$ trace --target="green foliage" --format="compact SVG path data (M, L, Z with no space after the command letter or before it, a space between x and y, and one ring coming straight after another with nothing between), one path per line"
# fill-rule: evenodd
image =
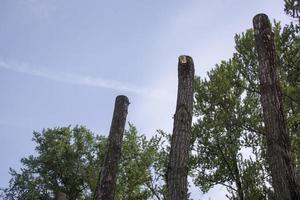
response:
M284 0L285 4L285 6L284 10L286 13L287 14L294 18L298 18L299 20L300 16L300 4L299 0Z
M228 62L223 61L208 73L207 78L196 78L195 105L195 114L197 121L193 127L194 143L193 170L195 177L195 183L205 192L217 184L220 184L227 187L230 195L226 196L230 199L273 199L272 188L270 188L270 181L268 166L266 160L266 153L262 115L262 109L260 103L260 96L258 74L258 62L255 47L253 31L250 29L244 33L235 36L236 50L232 58ZM275 46L277 53L277 60L283 91L284 103L288 124L289 131L291 136L294 156L299 176L300 168L300 143L299 122L300 96L299 83L300 77L299 70L300 62L299 25L290 24L281 29L280 23L274 22L273 30L275 38Z
M102 137L94 137L90 131L83 127L76 126L72 129L68 127L49 129L43 130L42 133L34 132L33 141L37 143L36 150L38 155L36 156L31 155L27 158L22 158L21 162L23 166L19 174L15 170L9 169L12 176L9 187L4 190L5 196L8 199L51 199L59 192L64 192L72 199L86 199L91 193L95 186L98 169L104 154L99 150L103 148L106 140Z
M234 59L227 62L224 61L208 73L208 77L203 80L196 78L195 101L195 114L198 119L193 128L193 133L196 138L194 145L195 156L193 156L194 162L193 170L195 177L195 184L199 186L205 193L216 184L224 185L232 195L228 198L236 199L239 196L247 197L250 192L245 191L256 191L255 195L255 199L262 199L263 193L261 187L265 185L257 182L264 183L264 178L259 175L262 169L261 161L258 158L260 149L256 146L261 143L261 137L256 129L260 129L259 125L251 126L260 116L251 117L256 108L257 98L251 91L252 96L248 94L245 88L249 87L249 82L243 79L239 69L242 65L238 60ZM242 151L247 153L252 152L254 158L242 159ZM253 175L246 175L250 169Z
M155 199L163 199L163 185L159 184L163 177L158 173L162 166L160 166L163 161L160 153L158 153L162 139L162 137L155 136L149 140L143 135L139 136L136 129L133 125L129 124L129 130L125 132L125 137L123 142L122 155L118 183L117 194L116 199L121 200L128 200Z
M22 167L20 173L10 168L11 179L8 188L2 189L2 198L7 199L22 199L26 200L43 199L53 199L58 192L63 192L68 195L69 199L92 199L92 194L96 187L97 181L104 157L107 138L98 136L96 138L89 130L81 126L77 126L73 128L69 127L56 128L43 130L42 133L34 132L33 140L36 144L37 155L21 159ZM159 151L159 147L162 141L162 137L156 136L148 140L144 135L139 136L135 127L130 124L129 130L125 133L118 179L117 186L117 195L116 199L124 200L128 199L162 199L163 193L163 179L160 174L162 169L163 158Z
M242 198L246 200L274 199L268 167L266 160L266 152L259 87L258 72L258 61L254 43L254 35L251 28L243 33L235 36L235 45L236 51L228 61L223 61L208 73L206 78L195 77L195 100L194 109L195 121L192 128L192 139L190 166L195 185L200 187L203 192L207 192L217 184L225 186L228 191L227 199L237 200ZM34 132L33 140L36 144L36 150L37 154L21 159L22 167L20 172L10 168L11 179L8 187L2 190L2 199L19 199L23 200L32 199L53 199L58 192L64 192L72 199L91 199L95 189L104 156L107 141L106 137L94 136L86 127L78 126L73 128L69 127L42 130L42 133ZM169 148L167 143L171 136L159 130L157 135L149 139L143 135L139 135L136 128L130 124L129 129L125 132L118 178L116 200L122 200L165 199L166 189L165 185L167 160ZM275 22L273 27L278 68L282 85L285 112L292 145L293 154L300 184L300 54L300 21L282 27L279 22ZM300 4L298 0L285 0L285 12L291 16L299 20Z

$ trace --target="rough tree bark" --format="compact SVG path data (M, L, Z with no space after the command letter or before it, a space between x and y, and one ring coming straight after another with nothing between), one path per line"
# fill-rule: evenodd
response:
M116 186L118 166L119 161L121 156L122 140L128 111L129 101L126 96L117 96L116 98L114 111L108 139L107 150L105 157L104 163L101 171L99 177L96 189L94 196L94 200L113 200L116 192Z
M256 49L258 54L259 66L259 75L260 83L261 101L263 109L263 114L266 131L267 147L267 154L271 172L272 182L276 198L279 200L300 200L300 189L296 182L294 165L292 160L291 151L291 147L283 108L282 95L278 73L277 74L278 66L275 57L276 55L274 43L274 35L272 32L271 26L267 15L263 14L258 14L253 18L253 22L255 37Z
M238 196L239 198L239 200L244 200L244 194L242 184L240 171L238 165L238 161L236 157L236 155L234 155L233 160L234 164L233 168L234 166L234 179L236 184Z
M194 66L192 58L188 56L180 56L178 64L178 89L176 111L174 117L173 133L171 143L171 147L167 172L167 200L187 200L187 185L188 165L190 142L191 129L193 106L194 78Z

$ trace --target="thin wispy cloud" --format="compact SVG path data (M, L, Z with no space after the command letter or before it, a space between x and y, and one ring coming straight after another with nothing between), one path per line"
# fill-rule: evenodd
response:
M54 14L55 13L57 9L55 5L55 1L43 0L19 0L19 3L32 14L37 17L40 18L47 18Z
M150 88L145 88L130 84L113 80L109 80L98 77L94 77L86 75L82 75L70 73L65 73L54 71L45 70L41 70L41 68L36 67L26 63L9 63L4 61L0 61L0 68L16 72L38 77L55 81L59 82L63 82L69 84L75 84L90 87L95 87L113 90L128 93L132 93L146 97L154 98L159 100L170 101L169 97L168 92Z

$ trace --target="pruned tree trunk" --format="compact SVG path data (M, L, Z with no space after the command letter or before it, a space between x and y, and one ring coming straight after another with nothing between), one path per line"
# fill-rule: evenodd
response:
M167 171L167 200L187 200L187 185L188 165L190 142L193 105L194 79L194 66L192 58L188 56L180 56L178 64L178 89L176 111L174 116L173 135L172 133L171 147L168 166Z
M282 93L280 85L278 73L277 74L278 66L275 57L276 56L274 42L274 35L272 32L270 23L267 15L263 14L259 14L254 17L253 22L255 36L256 48L258 54L259 64L259 73L261 97L261 101L263 109L263 114L266 131L267 147L267 154L271 172L272 182L276 198L279 200L300 200L300 193L299 184L297 186L294 165L292 159L290 142L283 108Z
M99 177L96 189L94 196L94 200L113 200L116 192L116 186L118 166L121 155L122 141L128 110L129 101L126 96L117 96L116 98L114 111L108 139L107 150L105 157L104 163L101 171Z

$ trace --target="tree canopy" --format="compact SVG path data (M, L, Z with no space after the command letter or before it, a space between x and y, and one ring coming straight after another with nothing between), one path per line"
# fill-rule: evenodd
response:
M41 133L34 132L33 140L36 144L36 148L37 155L30 155L29 157L21 159L22 167L20 172L10 168L11 179L8 188L2 189L2 197L5 199L53 199L57 193L62 192L66 194L71 199L92 199L92 194L95 189L99 170L102 166L107 138L102 136L96 136L89 130L83 126L67 127L59 127L51 129L44 129ZM161 157L159 151L162 138L158 136L148 139L143 135L138 135L135 127L131 124L125 134L121 160L116 199L128 199L128 200L153 198L162 199L163 191L161 184L157 183L161 178L158 172L163 168L159 161Z
M220 62L203 77L196 76L194 82L195 89L192 132L190 149L189 174L193 179L194 184L205 193L218 184L228 189L227 198L233 200L271 200L275 198L270 175L270 167L267 161L265 131L260 100L258 69L258 57L255 48L254 33L251 28L242 33L235 35L235 51L230 59ZM33 132L33 139L35 143L36 154L21 159L22 166L20 170L10 169L11 178L8 187L1 190L1 197L5 199L48 199L54 199L56 194L63 192L71 199L92 199L96 187L99 170L103 163L107 139L106 137L93 134L90 130L83 126L68 126L45 129L41 132ZM129 129L125 131L118 174L116 200L131 200L154 199L161 200L166 198L166 185L167 157L170 150L170 135L160 130L150 138L138 133L135 125L129 124ZM287 120L288 132L291 140L293 156L298 180L300 184L300 72L300 20L286 25L274 21L272 29L274 34L281 86L283 91L284 114ZM299 0L285 0L285 12L295 19L299 19Z

